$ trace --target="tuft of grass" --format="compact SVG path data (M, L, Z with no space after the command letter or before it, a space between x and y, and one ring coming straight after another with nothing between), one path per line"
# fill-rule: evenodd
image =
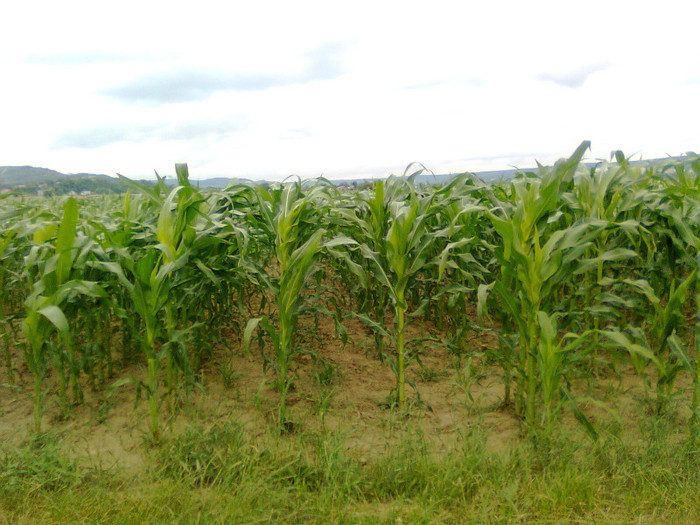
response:
M229 362L217 361L216 365L220 372L222 378L222 382L225 389L229 390L233 389L237 380L242 377L242 374L238 373L235 369L233 365Z
M232 421L209 426L195 425L151 449L151 465L142 474L121 480L118 472L96 471L62 453L54 439L13 451L3 448L0 466L0 513L8 522L49 523L443 523L697 523L700 518L700 486L699 450L681 439L673 427L652 421L634 441L621 439L619 426L601 430L601 438L596 444L583 439L581 434L553 433L545 440L525 440L508 452L492 453L486 447L486 434L478 427L467 428L454 447L441 451L419 431L398 428L390 443L359 458L348 451L346 436L327 431L306 431L291 435L268 434L248 436L241 424Z
M29 491L44 491L51 492L78 484L85 477L76 460L67 456L60 450L57 437L53 434L45 433L34 436L24 445L18 448L3 447L0 451L0 494L4 497L10 497L14 494Z
M221 484L229 484L238 480L244 475L245 468L250 459L246 457L244 434L242 426L234 422L228 422L205 429L200 426L191 425L183 434L170 440L156 451L157 472L159 476L181 481L198 487Z
M318 387L328 387L333 385L337 382L339 375L338 366L318 356L313 356L312 371L314 379Z
M423 382L438 382L447 377L450 374L444 370L436 370L432 368L423 366L415 370L415 373L419 379Z

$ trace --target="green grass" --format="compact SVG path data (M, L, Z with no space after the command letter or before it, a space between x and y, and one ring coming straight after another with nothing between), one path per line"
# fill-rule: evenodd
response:
M346 451L344 438L325 433L307 432L292 436L249 436L237 422L208 427L194 426L150 451L143 469L134 478L117 470L98 470L61 452L60 442L54 437L13 450L3 449L0 459L0 523L437 523L697 523L700 518L700 484L699 453L679 438L672 426L659 420L649 420L637 444L627 443L610 430L597 445L571 435L558 435L546 443L524 442L509 453L495 454L485 450L485 436L478 430L465 434L452 450L438 453L418 433L405 431L391 447L375 451L371 458L356 458Z

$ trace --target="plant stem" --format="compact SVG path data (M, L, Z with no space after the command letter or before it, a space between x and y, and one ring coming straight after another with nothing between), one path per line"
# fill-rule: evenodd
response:
M41 433L41 420L43 411L42 398L42 374L38 372L34 374L34 422L35 432L37 435Z
M158 362L155 353L155 333L151 324L147 320L146 325L147 330L146 337L146 345L145 352L147 357L148 373L148 389L149 405L151 434L154 441L158 442L160 438L158 415L159 411L158 388Z
M4 325L4 322L0 322L0 341L3 346L3 352L4 362L7 372L8 378L8 382L12 387L15 383L15 379L13 366L12 361L12 357L10 347L10 337L8 332Z
M526 347L525 363L527 396L526 401L526 412L525 417L527 426L532 430L535 430L536 420L536 403L537 379L537 364L534 353L536 348L537 338L537 323L535 317L535 312L531 309L528 313L528 335Z
M149 358L148 361L149 387L149 405L150 421L151 435L154 441L158 442L160 438L159 430L158 411L159 413L157 386L157 366L155 358Z
M405 309L397 305L396 310L397 319L396 326L397 354L397 378L399 410L404 413L406 409L405 380L405 352L404 329L404 321ZM403 302L403 297L398 298Z
M696 313L695 336L695 360L696 368L694 380L694 388L691 406L690 433L691 444L695 445L695 441L700 433L700 414L698 414L700 402L700 251L697 252L696 259L696 265L698 272L696 279Z

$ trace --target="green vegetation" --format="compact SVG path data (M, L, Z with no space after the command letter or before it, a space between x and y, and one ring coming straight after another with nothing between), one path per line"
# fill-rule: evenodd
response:
M700 517L698 494L700 427L700 285L700 158L689 156L654 164L632 164L618 151L615 163L581 164L589 143L583 143L570 158L494 185L465 173L440 186L417 185L418 172L347 191L321 180L264 185L234 182L221 191L205 191L191 185L186 165L176 165L177 183L173 188L160 179L152 185L120 179L128 193L75 198L4 196L0 201L0 349L5 392L32 397L33 417L27 444L0 449L0 517L10 522L311 522L384 523L577 522L696 522ZM43 432L96 406L101 422L113 405L144 397L147 404L148 435L144 444L145 466L132 484L119 469L84 464L63 439ZM362 347L374 367L388 367L391 381L384 392L350 391L352 395L378 394L388 399L375 424L389 428L377 450L360 454L345 434L355 413L332 414L345 375L358 366L343 354L344 345ZM240 424L235 403L223 422L206 421L193 408L197 396L221 376L227 396L238 403L246 373L240 363L255 363L251 348L259 350L261 368L254 405L267 422ZM465 395L473 419L450 423L461 436L440 444L419 423L432 409L420 391L452 382L448 395ZM503 450L492 450L481 419L498 411L519 424L517 440ZM496 403L479 401L472 394L480 380L500 377L504 393ZM638 416L624 429L615 404L624 397ZM629 400L622 383L637 380L640 396ZM311 399L317 419L311 423L299 405ZM265 396L268 382L275 390L273 403ZM336 354L321 351L332 339ZM185 431L174 422L188 419Z
M56 171L43 168L37 168L29 166L7 166L0 168L0 191L14 191L25 194L49 196L91 194L103 194L124 193L126 187L119 179L103 175L85 174L65 175Z
M302 523L566 523L696 523L700 515L700 470L688 450L674 441L674 435L664 423L656 422L639 445L624 445L613 433L605 443L577 445L564 437L541 448L525 443L502 456L487 452L480 432L464 436L450 451L438 455L415 433L403 432L387 451L362 461L347 454L343 439L329 434L303 433L293 439L270 436L253 440L240 425L232 422L211 427L192 426L176 439L147 454L149 468L135 478L116 469L94 469L69 458L50 437L14 450L0 449L0 522L7 523Z

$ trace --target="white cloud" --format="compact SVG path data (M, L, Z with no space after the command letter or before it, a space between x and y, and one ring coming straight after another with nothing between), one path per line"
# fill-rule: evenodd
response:
M650 157L696 149L700 63L694 36L698 9L690 2L606 2L591 0L582 5L552 1L469 3L442 1L428 3L394 2L202 2L179 5L172 2L125 1L112 5L67 0L63 2L14 3L3 9L4 29L0 36L2 165L33 164L70 172L87 171L145 176L154 168L167 173L175 162L188 161L195 176L224 175L279 178L289 174L338 176L398 173L411 161L421 161L436 172L502 168L511 165L531 165L536 157L546 163L571 152L584 139L593 140L593 156L606 157L616 148Z

